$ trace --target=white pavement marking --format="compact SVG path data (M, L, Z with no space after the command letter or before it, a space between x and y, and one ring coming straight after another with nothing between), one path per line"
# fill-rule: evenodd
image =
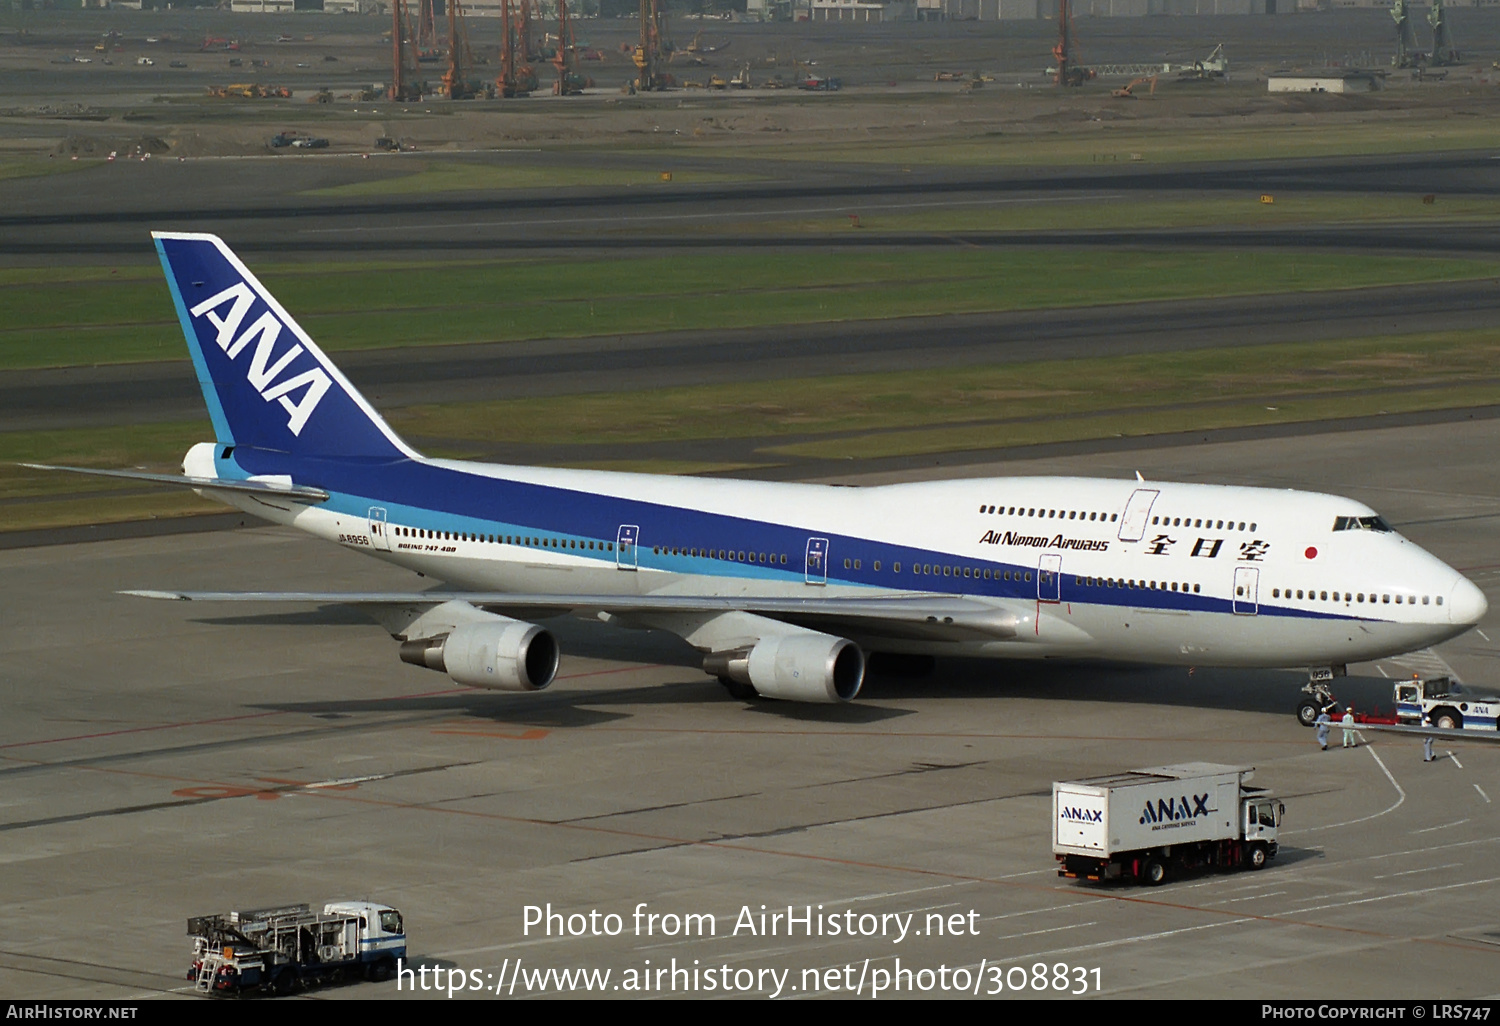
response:
M1452 751L1447 751L1446 754L1460 770L1464 768L1456 756Z
M1486 837L1434 846L1420 849L1410 849L1398 852L1385 853L1363 857L1353 861L1372 861L1387 858L1407 855L1422 854L1452 848L1469 846L1478 844L1493 843L1500 841L1500 837Z
M1075 902L1066 904L1016 912L999 914L980 918L979 922L995 921L1044 913L1099 903L1111 900L1104 898L1087 901Z
M1460 867L1464 863L1451 863L1435 866L1426 866L1415 869L1388 874L1376 875L1371 878L1375 880L1386 879L1418 874L1429 873L1440 869Z
M997 940L1006 940L1024 938L1074 929L1099 925L1097 921L1070 925L1060 927L1027 932L1010 935L1003 935L993 938Z
M1466 818L1454 822L1413 831L1411 833L1418 834L1431 832L1469 823L1470 819Z
M1246 917L1230 919L1194 926L1077 946L1050 950L1003 960L1001 962L1014 962L1028 960L1036 960L1057 955L1069 954L1146 942L1197 931L1260 922L1258 918Z
M1398 794L1398 798L1395 803L1378 813L1352 820L1337 823L1305 828L1295 831L1283 831L1287 834L1297 834L1346 826L1366 822L1388 814L1403 804L1407 797L1405 792L1388 769L1375 751L1374 746L1366 744L1365 748L1373 757Z
M1477 791L1487 804L1492 803L1489 797L1477 783L1473 785Z
M1276 916L1290 916L1331 909L1414 896L1467 887L1475 887L1500 882L1500 876L1484 879L1408 891L1390 893L1367 898L1307 907L1275 913Z
M1216 902L1206 903L1210 905L1219 905L1240 902L1258 900L1289 893L1287 890L1276 891L1230 899L1226 899Z

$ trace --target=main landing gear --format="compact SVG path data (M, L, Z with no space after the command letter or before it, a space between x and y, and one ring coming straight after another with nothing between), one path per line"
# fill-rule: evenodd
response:
M1310 727L1314 726L1320 714L1327 710L1331 715L1338 710L1338 703L1332 691L1333 678L1347 676L1347 667L1341 664L1330 667L1309 669L1309 682L1301 688L1303 695L1296 705L1296 717L1303 726Z

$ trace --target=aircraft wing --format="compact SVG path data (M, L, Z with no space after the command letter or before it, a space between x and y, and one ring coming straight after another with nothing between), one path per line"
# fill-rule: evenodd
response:
M454 601L480 608L572 612L607 612L619 614L747 612L795 622L832 620L890 632L976 633L996 639L1015 636L1021 618L1008 608L988 602L954 596L914 595L883 597L817 597L801 598L734 596L535 594L433 590L422 592L238 592L131 590L120 593L145 598L180 601L339 604L357 606L435 606Z
M1500 731L1486 731L1442 728L1427 726L1390 724L1356 723L1354 729L1361 731L1372 730L1421 737L1430 736L1434 738L1456 741L1477 741L1500 742ZM1339 725L1336 720L1332 726L1336 729Z

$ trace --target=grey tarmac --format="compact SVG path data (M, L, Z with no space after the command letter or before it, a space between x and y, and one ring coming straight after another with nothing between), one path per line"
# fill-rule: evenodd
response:
M1462 744L1425 766L1419 741L1372 736L1358 750L1322 752L1292 717L1298 673L944 662L930 678L874 678L856 703L835 708L730 701L675 640L569 620L556 624L566 653L560 680L544 694L511 696L456 688L442 676L402 664L380 629L339 608L257 612L125 599L118 588L409 588L411 575L278 528L0 551L10 628L0 643L0 861L8 939L0 947L0 992L15 997L122 998L187 992L186 916L273 903L366 895L406 913L414 964L494 988L522 963L518 998L532 969L610 969L609 988L646 969L693 968L782 974L782 997L805 997L884 972L962 967L1030 987L1035 963L1098 971L1099 994L1123 997L1370 998L1492 996L1500 919L1499 745ZM1064 455L860 476L847 484L955 474L1080 473L1316 488L1371 502L1413 539L1464 571L1494 597L1499 579L1500 421L1477 421ZM1198 758L1249 764L1288 804L1283 853L1262 873L1184 878L1158 889L1100 888L1057 879L1050 854L1048 796L1053 779ZM907 937L761 934L760 910L912 919ZM1495 612L1478 628L1438 653L1471 684L1495 682ZM556 912L621 916L619 936L563 935L524 925L527 905ZM633 912L712 916L714 936L635 933ZM1358 704L1388 693L1387 666L1357 666L1339 691ZM414 996L391 981L324 992L351 1000ZM979 931L936 934L937 921Z

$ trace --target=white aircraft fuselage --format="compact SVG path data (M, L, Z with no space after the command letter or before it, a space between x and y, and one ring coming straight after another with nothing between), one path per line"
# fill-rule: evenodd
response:
M154 598L344 603L362 606L402 642L401 658L478 687L533 691L552 682L559 652L551 633L510 613L564 611L674 632L704 653L704 667L736 693L812 701L846 701L860 690L866 651L1015 658L1074 658L1211 666L1330 668L1429 646L1466 631L1486 613L1486 597L1462 575L1399 534L1362 503L1325 494L1201 484L1048 477L955 480L858 488L491 465L425 458L404 443L222 241L206 235L158 233L156 242L216 435L191 450L174 482L422 575L435 589L367 594L149 592ZM159 474L89 471L161 481Z

